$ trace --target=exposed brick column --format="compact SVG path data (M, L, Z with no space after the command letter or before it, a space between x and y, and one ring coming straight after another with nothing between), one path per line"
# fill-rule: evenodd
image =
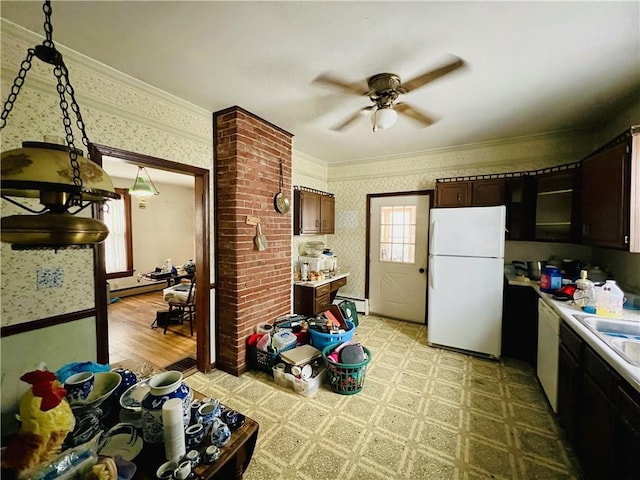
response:
M279 190L280 161L283 169L283 190L289 197L291 190L292 149L292 135L262 119L236 106L213 113L215 165L215 181L216 321L216 367L237 376L248 369L246 339L253 333L258 322L272 321L279 316L289 313L291 308L291 264L292 213L280 214L274 208L274 196ZM266 250L258 251L254 244L256 226L246 224L247 216L259 217L268 245Z

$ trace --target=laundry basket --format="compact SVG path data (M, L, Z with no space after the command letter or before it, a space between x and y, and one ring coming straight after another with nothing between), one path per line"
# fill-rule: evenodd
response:
M327 379L330 384L333 391L339 394L348 395L352 395L361 391L364 385L366 369L371 359L371 352L363 345L363 349L366 355L366 359L362 362L357 364L346 364L336 363L326 357L341 343L335 343L325 347L322 352L327 368Z
M311 328L308 330L311 336L311 345L322 351L326 346L337 343L342 343L351 340L355 331L355 324L347 319L346 323L349 329L341 333L324 333Z

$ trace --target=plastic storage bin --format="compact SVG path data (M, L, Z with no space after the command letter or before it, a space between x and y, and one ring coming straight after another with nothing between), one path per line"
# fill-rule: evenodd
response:
M283 387L292 389L297 393L306 397L312 397L323 383L325 379L326 369L325 368L321 369L317 375L307 380L295 377L293 374L286 372L285 364L281 363L274 366L272 370L275 383Z
M250 347L251 361L254 368L273 375L273 367L278 361L280 352L295 348L296 344L294 343L276 352L266 352L259 349L254 345Z
M367 357L366 360L360 363L351 365L336 363L328 359L327 355L333 351L340 343L337 343L326 346L323 350L323 357L325 360L327 368L327 374L328 382L334 392L345 395L352 395L361 391L363 387L366 373L366 368L371 360L371 353L367 348L363 346L364 351Z
M355 326L353 322L346 320L347 325L349 329L343 333L323 333L313 329L309 329L311 336L311 345L322 351L326 346L338 343L342 343L351 340L355 331Z

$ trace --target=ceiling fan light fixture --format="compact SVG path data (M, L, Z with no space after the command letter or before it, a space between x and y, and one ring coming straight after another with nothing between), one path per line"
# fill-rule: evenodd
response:
M159 194L159 193L145 168L139 166L135 181L131 188L129 189L128 193L133 196L141 198L145 198L153 196ZM147 180L145 180L144 176L146 173Z
M374 133L378 130L384 130L392 127L396 123L397 119L397 113L390 107L384 107L375 109L372 115L371 119Z

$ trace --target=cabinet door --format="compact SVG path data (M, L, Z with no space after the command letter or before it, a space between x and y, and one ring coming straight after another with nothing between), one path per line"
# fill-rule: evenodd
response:
M577 169L568 170L544 174L537 176L535 227L535 240L543 240L565 242L575 241L578 237L578 225L576 220L577 204L576 200L577 194L576 185Z
M630 174L630 156L628 152L628 143L625 142L584 160L582 167L582 235L583 243L595 246L621 248L628 248L629 232Z
M472 197L471 206L495 206L505 204L505 179L488 179L486 180L477 180L471 182L472 192Z
M640 479L640 439L640 398L640 394L631 387L625 388L619 386L617 409L619 413L616 428L616 445L614 451L614 463L616 470L613 478L624 480L636 480Z
M557 401L558 409L558 420L565 433L566 438L572 446L576 447L580 436L579 425L581 404L580 400L581 396L582 374L581 367L577 360L570 354L564 344L560 344L558 370L558 397Z
M590 375L584 374L583 380L582 399L583 406L580 420L581 438L579 452L586 480L610 480L613 469L612 455L614 444L615 422L615 410L609 399L598 387Z
M333 234L335 227L335 197L323 195L324 196L320 196L321 210L320 208L321 218L321 234Z
M458 182L436 183L436 207L461 207L470 205L471 189L471 183L467 181L463 182Z
M316 234L320 233L321 223L321 206L320 195L311 192L295 190L294 193L294 207L295 211L294 220L294 234Z
M535 221L535 182L533 177L528 175L524 175L516 178L508 178L505 182L505 204L507 207L507 240L533 240L533 228Z

